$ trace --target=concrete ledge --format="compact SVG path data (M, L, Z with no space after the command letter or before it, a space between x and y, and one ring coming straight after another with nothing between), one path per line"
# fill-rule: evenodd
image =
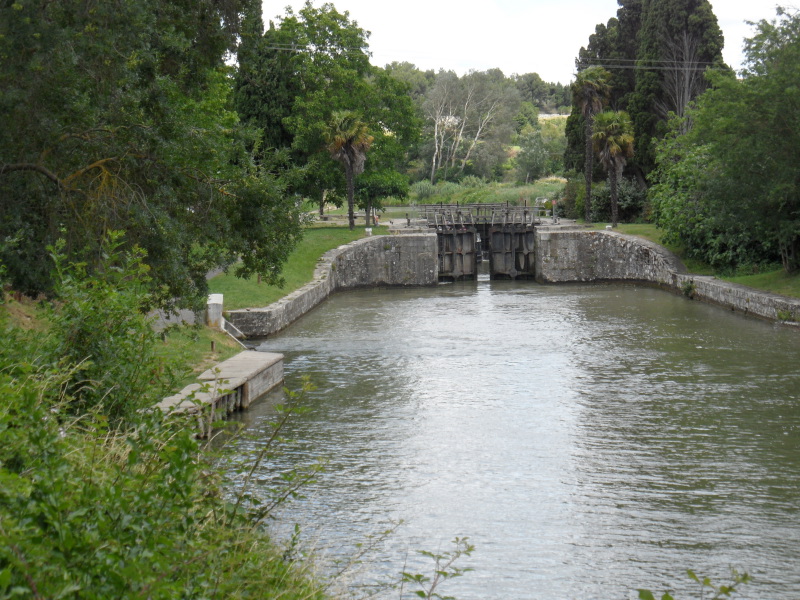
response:
M436 285L438 280L437 238L435 233L424 233L368 237L337 248L326 253L319 261L312 281L278 301L265 307L229 311L228 320L248 337L266 337L283 329L318 305L332 293L342 290L373 286L421 286Z
M196 418L199 437L207 437L215 420L237 410L243 410L249 407L251 402L283 382L283 355L279 354L253 351L244 351L206 371L198 377L200 383L190 384L178 393L166 398L155 406L163 412L172 415L190 415Z
M702 301L718 305L747 314L777 321L800 321L800 299L790 298L719 280L713 277L689 274L681 261L673 254L661 246L639 238L611 231L593 231L542 227L536 229L536 280L544 283L616 281L634 281L654 285Z

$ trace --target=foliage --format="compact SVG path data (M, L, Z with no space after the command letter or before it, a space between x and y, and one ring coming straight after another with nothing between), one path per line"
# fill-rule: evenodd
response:
M108 315L126 320L123 334L139 340L149 327L146 320L122 315L122 307L142 306L143 270L138 252L117 253L121 241L112 234L107 245L109 253L97 275L82 275L80 265L67 265L58 257L61 279L55 330L48 335L27 333L9 326L0 310L4 344L0 345L0 474L0 598L264 598L321 598L320 588L268 538L255 519L265 514L241 496L232 503L220 493L223 477L184 419L165 419L159 411L123 409L117 396L128 382L139 385L132 372L145 362L132 357ZM92 340L75 340L75 351L62 338L67 333L85 334L75 321L81 316L98 327L95 336L121 346L116 361ZM88 392L74 384L102 362L107 370L101 382L108 393L94 407L81 400ZM56 362L49 360L57 347L72 353ZM96 365L86 367L82 345ZM151 401L156 392L145 389L143 395ZM89 314L90 306L103 314L97 318ZM287 488L283 486L274 491L285 496ZM112 287L124 298L115 300ZM148 358L148 349L137 345ZM88 393L101 391L97 384Z
M558 198L557 213L561 218L578 219L582 218L584 214L585 190L584 182L576 171L568 174L566 182ZM592 216L594 222L596 217Z
M665 134L664 125L671 114L683 117L690 105L709 85L703 74L708 69L727 69L722 59L723 37L710 3L706 0L667 0L660 2L647 4L643 10L637 48L637 63L644 68L636 74L636 83L626 108L632 117L636 142L637 164L644 174L650 173L654 165L653 142Z
M365 214L370 215L373 209L377 210L383 208L382 198L392 198L399 202L403 200L408 196L409 190L408 178L404 175L393 170L367 172L359 178L357 188L358 206L365 209Z
M368 132L366 123L360 120L359 115L351 111L334 111L323 134L332 158L341 164L344 170L347 184L348 216L350 229L354 230L354 207L355 177L363 172L366 159L366 153L374 139Z
M630 114L634 125L636 155L629 165L630 173L643 180L653 167L655 141L663 137L670 113L684 115L690 105L708 86L705 76L706 69L727 71L721 56L723 38L710 4L707 0L666 0L658 2L643 2L639 0L619 0L617 14L605 24L598 24L587 45L579 50L576 66L579 72L594 65L601 65L610 72L609 106L614 110L624 110ZM573 101L573 109L567 129L568 145L565 160L567 169L585 170L580 156L584 141L580 127L577 106Z
M134 430L124 433L109 431L101 415L91 414L76 418L64 417L59 399L60 375L11 379L4 371L0 377L0 387L6 400L0 416L0 480L0 597L39 598L181 598L225 597L258 598L270 595L292 598L319 598L314 585L298 576L297 566L281 559L278 550L244 513L235 513L219 493L220 478L190 429L182 423L168 423L155 413L141 414Z
M285 268L285 285L281 287L260 282L254 279L243 280L230 273L223 273L211 279L209 285L212 292L224 294L225 310L231 310L252 307L265 306L298 289L310 281L320 258L327 251L361 238L364 234L363 228L356 228L353 232L345 227L312 227L305 230L303 240L290 255Z
M718 600L731 597L737 593L740 586L751 582L751 577L746 573L740 573L735 569L732 570L732 579L731 583L727 585L723 584L718 586L714 585L708 577L700 578L690 568L687 572L690 579L695 582L700 586L700 599L705 598L706 591L710 592L709 600ZM656 600L656 596L649 590L645 589L638 589L638 596L640 600ZM660 598L660 600L674 600L674 597L669 592L665 592Z
M295 97L300 93L300 80L294 76L294 53L288 50L293 41L288 34L271 23L265 32L260 5L256 5L247 12L243 21L241 39L237 53L238 67L234 76L234 107L243 121L258 128L260 133L257 145L262 151L272 148L290 148L294 137L282 120L291 112Z
M563 117L545 118L538 122L536 127L527 127L517 135L517 142L520 147L519 152L514 160L516 171L516 178L518 182L527 182L533 179L538 179L545 175L561 175L564 170L564 158L566 147L565 129L567 120Z
M366 171L401 171L405 166L409 149L415 144L420 124L410 93L410 85L369 64L368 33L351 20L348 12L341 13L329 2L316 7L307 1L296 14L291 8L259 39L248 42L253 49L250 58L236 77L241 99L249 108L247 114L248 121L264 130L264 144L290 146L293 165L302 165L302 177L298 178L293 189L307 196L322 200L332 191L343 198L346 194L347 179L327 150L326 129L334 113L349 112L358 114L375 143L365 167ZM274 87L278 96L271 96Z
M586 198L591 198L591 190L593 175L593 155L592 141L594 117L607 103L610 90L610 73L601 67L597 66L590 66L579 73L572 87L573 101L582 116L584 123L585 157L584 162L584 175L586 191ZM590 204L586 204L584 215L587 222L591 220Z
M454 566L455 562L464 557L470 556L474 550L474 545L470 544L467 538L456 537L452 542L455 548L452 550L440 553L435 553L428 551L418 551L419 554L434 561L434 577L419 573L402 572L402 584L408 583L415 584L419 589L415 590L415 595L421 598L446 600L453 597L442 596L436 591L438 587L449 579L462 576L473 569ZM401 586L400 597L402 598L404 590Z
M621 178L618 183L618 221L624 223L630 223L642 220L647 206L647 190L634 179ZM612 222L612 210L611 189L610 185L600 185L593 187L592 204L592 222Z
M95 268L99 243L110 230L124 230L129 248L138 245L147 251L155 302L164 305L179 297L188 305L201 300L206 291L205 275L211 267L229 264L237 254L246 254L244 269L277 280L280 266L299 229L293 201L283 195L285 183L270 173L271 165L254 165L246 148L253 146L253 132L241 126L230 106L230 79L222 57L234 48L245 0L205 0L188 4L180 0L124 0L90 7L80 0L38 1L2 4L0 14L0 194L7 200L0 204L0 236L20 240L14 248L6 248L1 256L16 289L33 294L53 291L45 248L61 236L65 239L64 252L75 261L85 261L89 273Z
M411 199L419 203L458 203L462 204L507 203L513 206L532 205L533 201L538 197L556 198L560 195L564 186L563 180L556 178L544 178L526 185L519 185L490 182L477 186L457 184L450 182L440 183L430 188L426 186L419 188L426 191L430 190L431 195L424 198L415 196L416 183L411 189Z
M800 191L798 187L798 129L795 87L800 71L800 55L796 42L800 25L800 16L780 11L777 22L759 22L756 35L746 44L748 66L741 81L723 74L714 77L714 86L699 99L697 109L690 113L692 128L683 136L681 122L673 126L673 133L658 146L658 166L651 195L658 223L667 231L670 239L684 244L689 253L720 269L780 261L786 272L800 268Z
M528 73L524 74L511 76L524 102L529 103L539 112L546 113L559 113L564 108L571 104L570 87L557 82L553 83L544 82L537 73Z
M548 154L542 134L541 129L528 128L521 133L518 137L518 142L520 146L520 150L516 158L517 180L527 183L528 181L537 179L544 175L547 167Z
M435 186L428 180L421 180L411 185L410 190L412 194L416 196L417 201L423 201L431 197L435 192Z
M623 111L605 111L595 116L592 138L594 150L608 174L611 204L611 217L612 227L618 227L618 183L621 177L623 168L628 160L633 154L633 148L634 142L630 117Z
M459 178L466 173L488 178L496 176L498 168L505 159L505 148L515 131L515 118L518 114L521 100L518 91L511 80L507 79L498 68L483 72L472 71L461 77L451 71L440 71L433 86L429 90L422 104L426 122L425 136L428 141L424 149L425 160L430 166L430 180Z
M85 263L68 262L63 253L63 240L51 249L54 263L56 300L53 304L50 317L51 335L44 357L47 362L68 375L64 382L71 414L79 414L94 410L100 410L112 425L120 424L144 407L151 406L173 387L176 375L169 361L160 361L155 355L156 333L149 318L143 312L149 304L147 289L149 283L148 268L143 262L145 253L137 248L127 252L122 252L123 238L119 232L110 232L100 249L102 253L93 277L88 276Z

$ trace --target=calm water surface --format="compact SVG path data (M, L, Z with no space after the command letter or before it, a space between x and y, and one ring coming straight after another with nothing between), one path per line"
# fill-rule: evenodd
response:
M281 514L281 523L301 523L305 538L331 559L352 554L354 546L395 521L404 521L390 538L378 545L362 575L364 581L389 577L403 570L430 573L430 563L415 551L447 551L454 536L468 536L477 550L461 564L475 569L440 590L464 599L636 598L639 586L698 597L684 573L688 567L723 583L735 566L756 577L743 596L751 598L800 598L800 333L648 288L632 286L553 286L484 280L427 289L358 291L336 295L292 327L262 344L262 349L286 354L287 386L297 389L304 374L318 387L307 401L311 410L294 424L290 433L299 446L280 463L267 465L260 476L266 482L277 471L324 457L328 462L325 474ZM242 415L254 432L265 430L274 397Z

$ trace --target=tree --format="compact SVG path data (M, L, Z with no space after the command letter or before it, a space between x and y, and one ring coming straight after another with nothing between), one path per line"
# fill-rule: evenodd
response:
M302 176L294 182L294 190L318 201L321 211L325 202L345 197L347 184L340 168L327 150L326 130L332 113L339 111L355 112L375 137L386 138L371 154L385 168L402 168L410 148L414 146L421 125L411 96L410 85L369 64L368 33L351 20L348 12L340 12L329 2L317 8L307 1L297 13L290 9L265 32L261 51L268 60L254 64L267 72L256 73L255 80L273 79L282 100L271 98L272 87L261 88L260 106L270 105L270 113L256 113L253 123L267 132L270 127L281 135L265 138L265 143L290 144L292 161L302 169ZM386 161L377 154L388 152Z
M189 4L181 0L131 0L93 5L77 0L4 3L0 8L0 192L0 238L14 240L0 254L16 289L33 294L52 291L53 285L45 249L62 237L69 260L86 260L90 272L99 265L100 241L112 230L125 230L126 245L145 248L156 302L164 305L179 297L187 304L200 303L207 292L206 274L211 268L229 265L242 256L242 272L259 272L272 282L280 281L280 266L300 232L298 213L291 199L283 194L285 183L270 173L271 165L254 163L248 148L253 146L254 131L242 126L231 109L229 68L222 62L226 52L234 51L240 19L252 0L203 0ZM264 222L252 223L253 216L264 217Z
M631 116L634 126L636 154L628 167L644 186L646 174L653 168L653 144L665 134L670 113L684 115L688 106L709 85L704 76L707 69L726 69L721 57L723 38L708 0L617 0L620 6L615 17L605 24L598 24L587 45L581 48L576 59L576 66L579 72L591 66L604 66L611 74L608 105L614 110L625 110ZM579 135L577 117L575 112L567 127L568 147L565 157L567 167L580 169L584 138Z
M234 78L234 107L243 121L261 130L261 137L258 144L262 151L274 148L291 148L294 136L284 123L284 119L290 114L295 100L301 89L301 80L297 75L294 52L290 50L294 41L284 30L278 29L270 22L269 30L265 31L260 6L253 14L248 14L243 22L241 39L238 50L238 66Z
M357 188L358 205L365 209L365 222L369 227L373 222L371 216L374 210L382 208L381 199L387 197L404 198L408 195L409 187L408 177L394 170L388 169L373 171L369 173L365 173L359 178Z
M601 110L606 102L609 91L609 85L610 73L601 67L589 67L579 73L572 87L573 100L579 108L584 120L585 150L585 157L584 174L586 190L585 217L587 222L591 222L591 195L593 156L592 138L594 115Z
M440 71L423 104L428 126L428 136L432 141L430 152L430 181L434 183L438 171L442 169L445 179L450 173L458 177L468 172L477 152L482 151L483 157L487 156L487 149L495 149L510 142L520 105L520 96L512 81L506 78L500 70L495 69L483 72L473 71L460 78L451 71Z
M758 23L756 35L745 43L746 65L740 81L724 71L712 75L713 86L698 99L697 108L689 112L691 127L678 123L657 149L658 167L654 174L651 194L659 224L675 239L684 243L691 254L722 269L779 260L788 273L800 268L800 111L796 90L800 74L800 15L779 9L777 21Z
M722 59L723 37L710 3L706 0L666 0L659 2L644 2L638 38L636 84L627 107L633 121L636 143L637 165L645 176L653 167L653 143L664 135L669 112L683 116L689 103L709 86L703 74L709 69L727 69Z
M622 170L626 163L627 159L634 155L632 125L629 115L623 111L605 111L596 115L594 121L594 131L592 137L594 149L598 156L609 177L611 199L612 227L616 228L618 224L618 182L622 174Z
M366 158L366 153L374 139L368 132L366 124L360 120L357 114L349 111L336 111L331 115L325 134L328 149L333 159L339 162L344 169L347 187L348 217L350 230L354 229L354 200L355 176L363 172Z
M541 126L534 127L529 125L518 135L518 143L520 150L516 158L517 180L526 184L532 180L536 180L544 174L547 166L548 156L548 152L542 134Z
M512 79L523 101L529 102L544 113L556 113L563 107L568 107L571 103L569 87L557 82L553 83L544 82L537 73L527 73L522 75L512 75Z

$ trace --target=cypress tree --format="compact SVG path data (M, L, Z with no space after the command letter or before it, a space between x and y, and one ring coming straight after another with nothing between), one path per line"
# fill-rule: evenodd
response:
M643 0L641 26L638 36L636 83L628 108L634 124L637 164L642 173L647 174L654 167L653 140L664 136L669 112L683 116L686 106L709 86L703 73L709 68L726 68L722 58L724 39L711 6L708 0Z

